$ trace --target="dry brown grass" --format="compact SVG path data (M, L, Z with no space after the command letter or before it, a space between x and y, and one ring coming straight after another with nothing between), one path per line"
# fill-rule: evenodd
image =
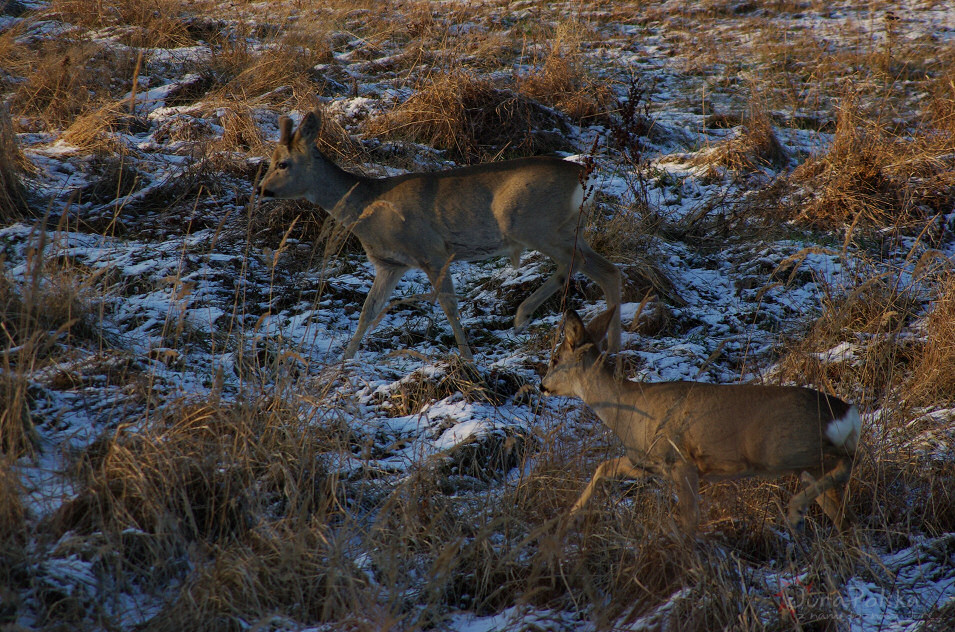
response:
M6 225L20 219L24 218L29 212L25 191L21 179L25 165L30 163L25 160L17 142L8 108L0 105L0 225Z
M256 522L254 517L269 506L288 516L305 520L323 516L330 510L333 491L328 486L324 472L314 457L323 444L305 439L317 437L315 432L304 432L292 410L274 402L262 401L220 407L213 403L174 407L138 433L120 431L93 444L76 467L81 486L80 493L57 512L52 527L58 532L119 534L132 527L152 536L161 545L155 554L163 556L169 547L176 549L188 542L212 543L244 538Z
M925 339L918 347L912 362L912 371L906 386L906 399L913 403L929 406L955 402L955 279L949 271L944 280L939 283L938 291L929 314L925 321Z
M380 604L366 574L349 557L348 542L335 542L327 525L316 520L309 522L280 521L262 525L248 534L241 542L224 542L210 551L211 556L195 573L174 602L143 629L151 631L204 630L238 631L248 629L248 622L266 619L317 622L334 621L344 629L363 630L387 629L388 613Z
M814 385L825 391L838 394L867 408L877 405L898 385L907 372L912 350L900 343L899 333L915 319L919 303L910 288L900 287L887 275L874 274L871 278L860 279L856 286L844 289L827 288L823 298L822 313L805 335L791 342L775 370L776 376L785 383L791 382ZM844 359L839 355L829 357L828 352L844 342L851 345L849 356Z
M172 0L113 0L89 2L82 0L52 0L50 9L67 23L94 29L120 26L120 41L128 46L148 48L157 47L172 48L195 44L197 31L201 34L201 20L188 20L189 11L197 11L195 3Z
M499 370L482 371L476 366L463 362L456 356L451 356L445 365L436 371L430 368L426 371L413 372L393 388L386 391L380 391L376 396L376 401L389 416L402 416L418 414L429 403L443 399L460 392L467 402L484 402L499 406L523 389L524 380L518 376Z
M952 284L946 271L904 285L891 273L861 276L853 287L838 291L828 290L824 296L823 311L805 336L790 342L773 376L785 382L811 384L859 404L863 411L874 411L863 426L863 436L849 492L851 503L863 526L892 540L912 532L944 533L955 527L953 485L955 474L943 453L953 448L947 417L936 418L926 412L955 400L955 384L951 381L952 351ZM918 340L906 334L914 328L924 307L921 285L934 286L932 307L924 322L924 339ZM844 351L834 354L830 352L844 343Z
M212 57L206 70L214 79L216 86L210 89L207 97L209 101L231 103L235 107L265 104L278 108L298 108L313 98L316 78L310 69L317 64L329 61L331 49L328 44L320 41L313 41L310 47L279 40L262 47L250 45L250 37L240 36L225 38L221 44L212 48Z
M22 545L25 535L27 512L21 499L22 485L14 465L14 460L3 454L0 458L0 551L8 544L18 543Z
M558 131L564 127L560 119L535 102L509 90L498 88L490 81L465 72L454 72L434 77L406 101L387 114L368 121L362 131L368 135L423 143L448 151L451 158L468 163L482 162L505 156L522 156L546 153L560 149L572 149Z
M803 192L794 197L796 205L792 212L797 221L823 228L848 227L850 231L855 227L906 226L950 209L955 200L950 158L944 158L953 148L951 138L932 135L926 137L908 138L884 123L865 115L850 97L840 110L833 142L825 155L812 157L795 169L789 179L791 186Z
M501 495L491 490L465 496L455 491L461 485L445 479L447 471L426 469L405 478L378 512L379 519L368 537L380 581L396 593L408 590L410 576L422 572L428 581L421 594L428 608L411 620L419 624L460 608L487 615L518 604L558 609L577 608L604 628L629 612L642 613L661 603L687 579L687 568L693 568L693 553L681 540L670 536L651 500L634 508L603 513L576 527L561 520L584 475L576 456L559 448L560 434L555 431L536 440L544 448L534 453L533 469ZM631 546L635 540L654 542L652 546Z
M125 155L130 151L123 134L129 133L140 133L148 129L149 125L145 120L130 113L127 102L111 102L77 117L63 132L62 139L84 152L104 156Z
M601 212L600 207L593 207L589 218L585 218L583 234L592 248L618 265L624 274L622 293L623 301L640 301L649 293L657 294L672 304L683 304L682 300L672 281L658 263L658 258L650 235L657 227L657 218L648 207L640 205L628 208L612 204L610 212Z
M29 516L21 497L24 490L15 463L15 457L8 456L5 451L0 454L0 605L0 620L7 620L15 613L22 598L20 593L26 586L24 569L28 566L26 546L31 534L31 528L28 520ZM0 434L5 434L6 429L0 425Z
M719 165L740 172L748 172L765 168L780 169L789 164L789 158L774 132L772 120L760 104L751 103L749 112L743 121L740 133L699 154L690 163L697 166Z
M539 68L532 72L515 78L516 90L520 93L562 111L575 121L589 124L608 119L614 100L614 94L607 80L594 76L587 71L588 65L580 50L583 25L575 23L564 23L558 27L551 41L551 50Z
M0 257L0 347L3 353L0 359L0 437L4 454L18 455L32 452L37 437L30 408L30 374L55 360L63 343L96 345L102 341L94 288L97 281L96 275L89 277L62 263L47 259L44 251L48 243L45 232L37 231L35 245L28 258L23 279L14 279L9 276L4 259Z
M24 77L24 81L17 85L11 100L11 107L20 114L34 117L49 129L59 129L69 125L76 116L92 108L101 99L120 95L128 88L136 62L136 55L129 51L121 51L90 42L77 43L65 38L59 41L45 42L35 50L24 50L12 70Z
M861 519L854 533L839 539L814 506L803 538L779 528L780 510L798 484L792 480L705 486L701 538L690 546L672 531L673 489L658 481L604 486L580 523L562 520L599 460L618 454L619 445L588 423L536 419L531 436L510 430L474 440L396 472L376 470L375 454L405 449L335 420L301 417L306 409L340 412L329 402L301 407L268 394L236 363L248 401L169 402L161 389L137 394L136 416L114 413L119 428L80 453L71 477L76 492L49 521L31 520L12 458L34 451L31 379L69 346L102 347L99 310L88 293L106 282L91 271L33 254L25 280L0 275L0 438L0 626L7 620L8 585L48 609L39 625L124 627L81 596L39 588L46 562L77 553L97 579L96 597L146 593L167 598L159 615L138 627L150 630L292 628L321 622L331 630L439 629L458 610L488 615L516 605L553 609L555 629L586 618L599 629L618 629L642 618L646 628L762 630L834 629L843 624L842 587L880 544L909 546L909 535L955 530L955 476L929 440L949 432L950 421L919 410L955 399L950 374L954 283L940 285L930 311L916 291L875 273L861 274L851 287L825 289L823 314L786 348L777 377L836 392L881 413L868 425L848 500ZM108 29L133 46L209 43L214 56L200 79L172 101L203 104L195 119L165 132L190 143L195 161L136 207L174 214L220 194L250 155L269 153L256 123L264 114L308 109L324 80L310 69L336 51L365 61L360 72L420 90L361 130L368 135L439 145L454 159L468 162L571 148L561 139L562 119L540 101L585 124L614 107L569 33L548 49L539 45L555 32L544 18L562 19L560 5L523 3L524 17L504 23L469 4L450 20L425 3L332 2L290 10L240 2L238 19L221 20L212 4L131 0L102 3L54 0L53 8L75 24ZM923 137L849 103L829 153L814 157L784 184L803 195L786 215L821 228L895 225L951 207L953 92L950 80L938 74ZM116 92L127 90L132 67L124 57L107 85L101 70L110 54L71 43L13 51L8 34L0 34L1 64L26 82L7 85L30 130L66 130L63 138L97 157L85 163L95 180L79 201L103 203L122 198L137 175L119 135L130 125ZM593 221L585 221L587 240L624 269L627 300L641 301L652 291L677 305L681 299L658 263L651 234L667 230L648 204L625 208L601 198ZM340 393L341 408L407 416L458 392L468 401L513 404L523 391L522 371L467 368L453 361L437 373L413 373L371 402ZM251 241L284 251L290 238L315 243L306 265L326 260L343 246L320 210L298 203L280 203L250 220ZM753 109L739 137L713 148L718 165L745 171L784 164L769 115ZM779 66L820 82L792 85L792 109L822 107L845 56L828 61L795 35ZM756 11L749 3L672 7L597 2L578 9L648 23ZM520 36L551 52L508 91L474 71L510 69L521 52ZM328 119L319 144L345 166L368 163L369 155L338 122ZM636 168L652 120L636 107L622 121L616 146ZM808 578L782 595L759 579L788 570ZM841 363L818 356L843 342L855 343L858 357ZM872 62L888 77L903 55L894 48ZM247 362L259 371L284 351L277 344ZM779 2L759 11L777 13L817 10L802 3ZM292 378L275 389L300 395L315 384ZM473 22L481 27L455 43L449 26ZM906 337L924 315L924 340ZM64 59L75 47L92 66ZM208 119L223 125L224 135L212 139ZM54 555L42 549L64 535ZM186 337L168 334L172 346Z

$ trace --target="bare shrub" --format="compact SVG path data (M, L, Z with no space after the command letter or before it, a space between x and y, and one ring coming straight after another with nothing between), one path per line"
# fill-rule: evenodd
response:
M559 132L565 127L560 118L535 102L511 91L499 88L489 81L459 71L438 76L391 112L367 122L362 130L365 134L423 143L449 151L455 159L469 163L485 161L502 155L515 156L539 154L571 147Z

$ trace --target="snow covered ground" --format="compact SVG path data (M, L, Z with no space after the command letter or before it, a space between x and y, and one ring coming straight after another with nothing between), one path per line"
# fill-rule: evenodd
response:
M187 402L235 402L280 393L308 424L346 425L357 448L324 455L323 465L345 482L371 478L390 491L446 460L449 499L498 497L535 475L548 434L567 433L560 449L576 450L589 441L613 446L579 402L541 397L536 389L561 319L560 305L547 303L523 333L510 328L516 304L550 274L549 262L527 252L516 270L505 259L451 266L478 373L461 369L448 325L421 272L407 273L394 294L395 305L365 339L356 360L340 362L374 269L355 247L326 258L307 233L262 228L275 207L250 198L263 151L218 145L243 105L182 97L215 59L215 44L149 47L135 94L119 95L118 103L134 97L140 125L110 131L136 184L107 180L119 167L73 143L63 129L39 128L29 112L12 112L20 148L35 170L24 178L47 222L26 219L0 227L0 263L15 286L56 285L59 273L72 279L97 338L61 337L53 354L25 371L39 444L14 464L28 516L22 576L0 591L0 625L52 629L58 623L53 594L76 603L70 624L83 629L151 629L195 576L201 557L182 551L183 569L160 590L110 576L86 535L69 531L50 543L39 534L81 487L73 468L77 457L113 435L145 432L165 410L174 413ZM594 181L601 194L595 216L650 208L662 228L637 237L643 251L615 257L632 283L623 307L624 354L633 380L772 381L785 338L802 336L834 294L882 273L892 283L912 288L924 315L934 296L919 254L931 249L946 266L955 254L955 209L928 221L940 234L931 247L917 242L918 231L888 234L879 258L836 231L813 231L795 224L769 231L733 218L755 195L811 155L824 154L832 141L835 91L818 98L818 111L774 111L775 131L790 162L741 174L696 163L693 158L744 132L742 126L708 127L708 115L744 111L759 67L738 61L777 33L808 34L835 51L863 54L885 46L885 11L805 2L792 11L765 12L754 3L729 3L712 13L696 14L677 2L636 4L612 1L568 6L580 26L578 58L622 97L630 75L650 78L649 111L656 131L642 138L639 165L604 144L598 148ZM890 538L874 516L861 516L851 567L819 584L818 559L754 560L703 530L697 546L737 567L735 589L754 629L800 629L800 612L824 609L830 629L909 631L943 608L951 625L955 586L955 532L932 533L918 524L893 524ZM408 40L401 33L357 35L363 9L331 25L332 59L313 70L321 106L358 142L362 123L407 98L427 75L426 63L392 72ZM574 608L572 590L548 607L516 595L502 608L448 607L430 624L394 620L395 628L484 632L512 630L681 629L678 614L707 591L687 585L632 616L602 622L593 600ZM502 32L560 21L557 3L499 2L427 4L431 28L464 34ZM267 34L324 13L321 6L223 5L196 22L259 51L275 43ZM53 3L21 3L37 12L3 16L0 27L20 47L60 37L131 51L127 30L70 25ZM950 60L955 38L955 12L942 3L912 2L894 9L899 19L890 36L901 42L930 42ZM955 409L941 406L914 410L901 422L927 429L901 447L942 469L955 464ZM250 116L268 147L278 139L277 119L291 99L248 94ZM648 266L667 280L643 311L662 309L667 323L648 334L632 325L645 294L640 270ZM860 364L868 340L862 332L817 355L825 367ZM237 627L256 629L339 629L277 612ZM587 318L603 309L601 295L582 277L566 300ZM392 589L357 537L348 553L384 596ZM610 124L568 122L568 139L583 155ZM696 36L727 46L726 59L702 59L680 52ZM427 602L426 579L410 577L405 600ZM394 18L420 19L411 1L382 9ZM358 521L374 522L382 508L345 504ZM403 170L383 159L352 167L376 174ZM482 477L464 467L466 450L490 472ZM448 156L413 143L397 143L412 154ZM875 428L889 412L871 408L864 418ZM918 339L921 324L910 322L897 336ZM796 546L787 533L771 530L779 548ZM801 118L821 122L814 130L785 123ZM805 537L839 540L822 527ZM762 20L773 30L749 28Z

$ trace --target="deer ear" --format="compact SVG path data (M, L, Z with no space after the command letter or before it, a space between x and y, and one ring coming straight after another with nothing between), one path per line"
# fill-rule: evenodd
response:
M321 121L315 112L310 111L304 117L295 133L293 141L303 143L307 147L312 145L317 137L321 127Z
M565 335L565 339L571 348L576 348L590 341L588 333L583 322L575 310L567 310L565 313L565 322L564 327Z
M603 341L607 333L608 328L619 307L614 305L593 319L587 327L587 331L590 337L594 342L599 343Z
M292 120L287 116L280 116L278 123L280 134L279 144L288 146L290 143L292 135Z

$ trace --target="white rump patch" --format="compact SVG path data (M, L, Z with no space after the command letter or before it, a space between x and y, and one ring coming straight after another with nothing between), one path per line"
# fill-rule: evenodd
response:
M571 200L571 207L575 212L579 210L584 200L584 194L582 186L578 185L575 190L574 194Z
M825 433L832 444L838 447L843 447L850 451L856 450L861 429L861 418L857 407L852 404L843 417L834 419L830 422L826 428Z

